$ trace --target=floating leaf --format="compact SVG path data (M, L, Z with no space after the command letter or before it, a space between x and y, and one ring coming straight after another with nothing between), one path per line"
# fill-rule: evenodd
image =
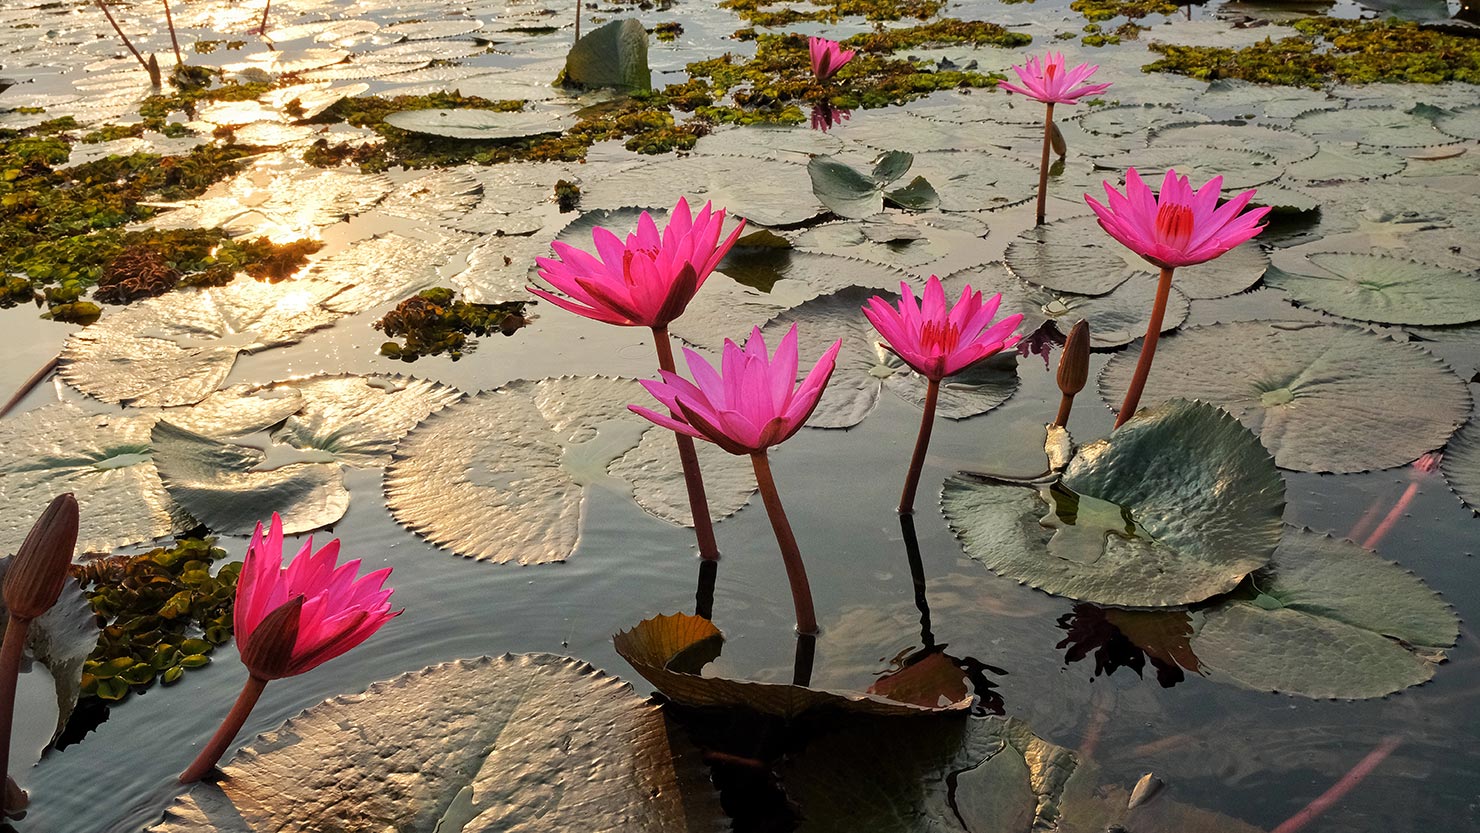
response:
M730 828L698 753L654 705L634 695L629 685L577 660L545 654L526 654L445 663L374 685L363 694L329 699L258 739L224 767L225 781L199 784L175 802L151 833L238 833L287 828L444 830L550 833L573 830L633 833L719 833Z
M1357 699L1383 696L1427 680L1458 638L1459 620L1453 610L1411 573L1350 542L1292 529L1287 532L1270 565L1250 579L1259 596L1242 592L1202 613L1203 621L1191 646L1205 666L1246 686L1319 698Z
M414 222L441 225L451 225L457 222L482 200L485 187L480 179L463 170L453 169L423 175L399 185L376 206L374 213Z
M915 154L912 172L929 180L939 195L939 208L944 211L981 211L1017 205L1031 199L1036 192L1037 177L1035 169L1015 159L997 154L977 151L928 151Z
M595 88L610 87L625 91L643 91L651 89L651 74L648 61L648 33L639 20L629 18L614 20L590 32L575 43L566 58L564 78L567 82L580 87Z
M433 412L459 399L462 394L454 388L421 379L387 375L366 376L320 376L275 385L270 388L293 391L299 394L303 404L272 435L274 440L300 449L326 452L344 464L361 467L372 467L387 464L397 442L409 431Z
M337 522L348 508L349 494L344 486L339 465L323 462L291 462L263 470L268 455L260 449L232 444L194 434L164 421L155 425L151 436L159 475L171 497L194 518L220 534L250 535L256 525L276 512L282 516L285 533L294 534L321 528Z
M1127 105L1097 108L1079 120L1080 127L1091 133L1115 137L1143 133L1150 129L1163 125L1177 123L1189 124L1211 121L1210 117L1194 112L1171 107Z
M1327 252L1308 255L1306 260L1314 268L1309 274L1274 270L1266 283L1288 293L1294 303L1352 319L1394 324L1427 325L1452 325L1480 320L1480 276L1417 261L1378 255L1343 252Z
M60 596L54 605L30 623L23 656L44 666L52 677L57 699L57 724L51 739L53 744L64 729L80 695L83 665L98 643L99 630L96 619L78 583L69 579L64 585ZM10 622L9 610L0 597L0 637ZM0 555L0 584L11 565L11 552L7 549L4 555Z
M1211 261L1176 269L1173 284L1191 299L1210 299L1226 297L1243 292L1259 282L1270 265L1270 259L1255 241L1250 241L1232 249Z
M1253 148L1285 165L1314 157L1319 148L1316 142L1303 134L1287 129L1278 129L1241 120L1160 127L1152 130L1148 142L1153 146L1199 146L1214 147L1224 150L1244 150Z
M1429 119L1394 108L1359 108L1337 110L1319 110L1303 114L1293 120L1294 128L1322 141L1351 141L1383 147L1420 147L1443 144L1447 138L1436 129L1434 122Z
M327 309L343 314L354 314L385 304L436 284L438 280L438 268L450 259L452 252L472 238L451 232L427 237L408 237L392 232L355 243L348 248L310 264L300 277L340 287L322 294L320 301Z
M1439 113L1434 120L1435 127L1442 132L1460 139L1480 140L1480 105L1476 105Z
M1459 498L1474 512L1480 513L1480 421L1472 419L1455 434L1444 451L1441 467L1446 479Z
M171 534L184 518L161 484L151 456L150 435L156 416L119 413L91 415L69 404L59 402L9 418L6 431L0 437L0 475L7 508L0 522L0 552L13 553L24 539L36 517L57 494L73 492L82 508L77 548L79 553L108 553L118 548Z
M339 316L314 302L333 285L292 283L270 284L240 278L226 287L193 291L178 291L141 301L112 314L101 322L72 334L62 351L59 373L67 383L103 401L144 406L171 406L197 403L219 388L231 371L238 354L291 344Z
M913 210L926 210L938 204L939 198L932 186L920 176L902 188L890 190L889 186L904 176L913 163L913 154L897 151L890 151L879 157L870 175L861 174L849 165L827 156L814 156L807 165L814 193L833 212L847 218L860 219L879 214L887 202Z
M1287 166L1285 176L1292 180L1309 183L1332 183L1361 181L1393 175L1403 170L1406 164L1403 158L1383 150L1353 145L1327 143L1322 145L1314 157Z
M710 620L681 613L655 616L613 636L616 652L667 698L682 705L697 707L741 708L772 716L790 718L815 710L840 711L851 715L896 716L939 715L943 713L963 713L972 705L970 696L944 707L926 707L862 692L824 690L788 684L700 676L699 669L719 656L724 637Z
M807 173L803 166L792 162L743 157L697 155L630 167L611 175L583 184L581 203L585 208L616 208L633 206L670 210L680 197L686 197L694 208L707 200L752 223L767 226L786 226L805 222L824 212L823 206L806 191Z
M608 474L632 484L634 500L649 513L672 524L693 527L693 516L688 499L687 485L671 431L649 430L643 434L639 444L608 467ZM758 489L750 461L747 457L731 454L708 442L696 442L696 447L710 514L716 520L727 518L745 506Z
M390 126L415 133L465 140L506 140L562 132L577 123L574 117L551 112L535 111L509 111L471 109L426 109L395 112L386 116L383 121Z
M1469 414L1471 402L1463 381L1427 352L1354 327L1332 324L1285 322L1239 322L1186 328L1162 340L1142 401L1153 402L1172 397L1193 397L1216 403L1228 409L1260 437L1282 468L1305 471L1348 472L1387 468L1411 462L1425 452L1441 447ZM1100 377L1100 392L1107 402L1119 403L1128 385L1140 348L1134 347L1114 357Z
M553 256L547 237L542 235L524 236L489 235L467 255L467 267L453 276L451 280L470 303L493 304L529 298L527 287L537 280L535 258Z
M1253 435L1226 413L1204 403L1175 400L1144 412L1104 439L1081 448L1058 482L1033 488L975 475L960 474L946 481L943 505L946 517L969 554L994 572L1053 594L1104 605L1160 607L1198 602L1233 589L1250 572L1264 565L1280 539L1285 487L1272 461Z
M1282 175L1285 166L1272 156L1257 151L1195 146L1176 147L1154 146L1096 158L1095 163L1096 170L1122 172L1133 166L1144 181L1159 189L1167 169L1174 169L1179 176L1185 176L1198 186L1217 176L1223 176L1223 189L1245 189L1273 181Z
M1024 232L1006 248L1005 260L1013 274L1025 281L1054 290L1086 295L1104 295L1123 283L1135 272L1125 261L1118 243L1101 229L1093 218L1082 217L1039 225Z
M195 405L183 406L163 410L160 415L172 424L198 434L219 438L223 438L254 433L280 423L303 407L303 399L298 391L289 387L264 387L242 383L213 393Z

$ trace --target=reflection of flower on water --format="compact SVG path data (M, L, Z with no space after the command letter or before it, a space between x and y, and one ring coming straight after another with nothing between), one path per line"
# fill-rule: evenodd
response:
M840 123L850 119L851 111L846 109L838 108L827 102L823 101L813 105L810 115L811 129L826 131Z
M1107 676L1125 666L1141 676L1148 658L1156 671L1157 680L1163 688L1169 688L1185 680L1184 669L1201 674L1200 665L1189 644L1192 628L1187 612L1180 611L1130 611L1103 608L1090 604L1075 604L1071 612L1060 617L1057 625L1068 634L1055 647L1066 650L1065 663L1076 663L1093 653L1095 658L1095 676Z
M1017 343L1016 348L1018 354L1024 357L1031 355L1037 355L1042 357L1046 369L1050 369L1050 357L1054 347L1064 345L1065 338L1057 329L1052 320L1046 320L1034 331L1026 335Z
M971 657L955 657L945 652L946 645L931 645L918 649L905 649L889 661L890 668L879 676L866 691L900 701L931 707L964 699L968 693L977 695L972 711L977 716L1005 714L1005 702L997 686L987 675L1004 676L1009 672Z

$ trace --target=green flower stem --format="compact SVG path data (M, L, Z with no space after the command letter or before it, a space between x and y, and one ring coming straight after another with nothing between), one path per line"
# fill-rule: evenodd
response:
M250 675L231 710L219 728L191 765L179 777L180 783L187 784L198 781L211 771L230 745L254 707L268 681Z
M796 540L780 500L766 453L763 449L751 455L759 489L781 552L791 589L796 614L798 634L815 635L818 629L809 583Z
M1160 277L1151 317L1131 383L1121 407L1114 427L1118 428L1135 415L1149 374L1162 326L1169 298L1174 269L1170 267L1162 267Z
M712 521L695 445L692 437L674 431L686 485L699 551L702 559L717 560L720 556L713 530ZM661 370L677 372L670 338L666 328L654 328L653 333Z
M938 401L940 381L932 379L928 384L922 419L915 447L897 511L902 515L913 514L915 499L927 450L931 436Z
M1046 209L1046 193L1050 159L1054 104L1050 101L1046 106L1046 113L1045 117L1036 212L1036 225L1041 225L1045 223Z
M3 641L0 645L0 788L4 785L9 774L8 768L15 697L18 679L19 667L31 621L10 615Z

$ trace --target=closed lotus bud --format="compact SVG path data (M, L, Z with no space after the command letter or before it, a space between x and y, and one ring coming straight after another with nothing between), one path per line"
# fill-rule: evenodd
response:
M1071 329L1063 348L1057 372L1057 383L1062 393L1069 396L1077 395L1085 386L1088 380L1090 357L1090 333L1088 320L1081 320Z
M305 600L305 596L299 595L275 609L260 621L252 631L245 644L239 645L240 658L251 674L258 679L268 681L288 676L298 635L301 615Z
M55 604L67 582L78 535L79 523L78 505L73 495L69 493L55 498L41 515L12 559L4 579L3 596L11 616L26 620L33 619L43 614Z

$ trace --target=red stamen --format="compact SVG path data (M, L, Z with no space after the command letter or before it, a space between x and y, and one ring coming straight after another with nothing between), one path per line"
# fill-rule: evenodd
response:
M1172 203L1159 205L1156 221L1156 232L1160 242L1174 249L1183 249L1191 241L1194 225L1194 216L1190 207Z
M942 354L947 354L955 350L959 343L961 334L958 326L953 323L941 323L932 321L924 324L921 335L921 348L927 352Z

